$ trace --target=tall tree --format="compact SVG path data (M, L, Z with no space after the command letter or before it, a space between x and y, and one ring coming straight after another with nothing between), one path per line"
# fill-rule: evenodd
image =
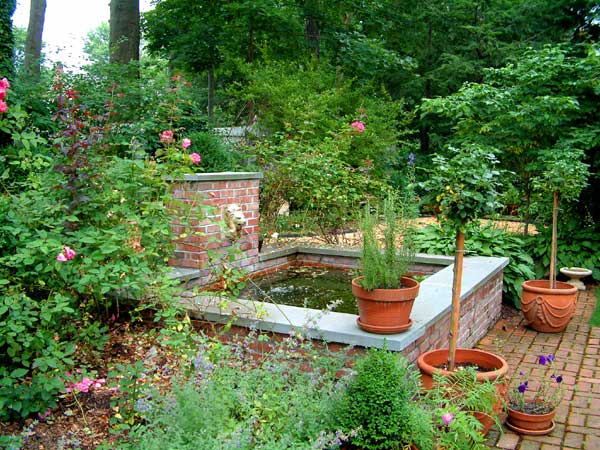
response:
M2 0L0 3L0 76L12 78L14 71L13 55L14 53L14 38L12 28L12 16L16 7L16 0Z
M27 76L34 80L39 79L40 73L41 54L42 44L42 37L45 17L46 5L46 0L31 0L30 5L30 14L25 45L24 62L24 70Z
M133 61L139 61L140 33L140 15L139 0L111 0L110 5L110 31L109 35L110 55L110 62L118 64L127 64Z

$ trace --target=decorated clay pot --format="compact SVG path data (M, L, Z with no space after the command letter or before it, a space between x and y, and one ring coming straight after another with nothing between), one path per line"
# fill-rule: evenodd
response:
M577 302L577 288L567 283L563 282L557 281L554 289L550 288L550 280L530 280L522 283L521 309L528 325L536 331L553 333L564 331L574 314Z

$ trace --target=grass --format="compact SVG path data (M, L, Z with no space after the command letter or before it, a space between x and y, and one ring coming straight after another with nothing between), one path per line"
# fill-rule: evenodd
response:
M596 288L596 302L594 310L590 319L590 326L600 326L600 288Z

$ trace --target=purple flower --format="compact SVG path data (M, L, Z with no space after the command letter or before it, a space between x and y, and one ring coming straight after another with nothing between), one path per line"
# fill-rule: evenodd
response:
M528 381L525 381L525 382L518 386L518 389L519 393L524 394L528 387Z
M415 156L413 152L412 151L409 155L409 162L408 160L409 165L414 165L414 162Z
M561 382L562 384L563 378L563 377L559 375L559 376L556 377L556 382L560 384Z
M554 355L550 354L546 357L546 358L548 362L553 362L555 358Z
M544 355L540 355L539 358L538 363L541 365L546 365L547 361L548 362L546 357Z
M519 375L522 376L524 375L524 372L521 370L520 369Z

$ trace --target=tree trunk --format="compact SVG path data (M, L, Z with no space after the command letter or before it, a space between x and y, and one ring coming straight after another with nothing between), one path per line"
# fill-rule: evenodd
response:
M320 57L320 29L318 21L314 16L309 15L306 19L305 24L305 39L309 48L317 59L321 58Z
M40 75L41 52L42 44L42 38L46 7L46 0L31 0L30 5L30 10L29 21L25 45L24 60L24 70L27 76L34 80L38 80Z
M110 5L110 31L109 35L110 55L110 62L118 64L127 64L132 61L139 61L140 31L140 21L139 0L111 0Z
M16 7L16 0L2 0L0 3L0 78L6 77L12 80L14 73L14 42L12 18ZM1 137L2 132L0 132Z
M207 106L207 112L209 121L212 121L214 106L215 88L214 69L208 69L207 82L208 95Z
M454 270L452 294L451 326L450 335L450 340L448 360L448 371L454 371L455 367L455 359L457 344L459 333L460 305L460 300L462 279L464 248L464 234L462 230L458 229L456 235L456 246L454 264Z

